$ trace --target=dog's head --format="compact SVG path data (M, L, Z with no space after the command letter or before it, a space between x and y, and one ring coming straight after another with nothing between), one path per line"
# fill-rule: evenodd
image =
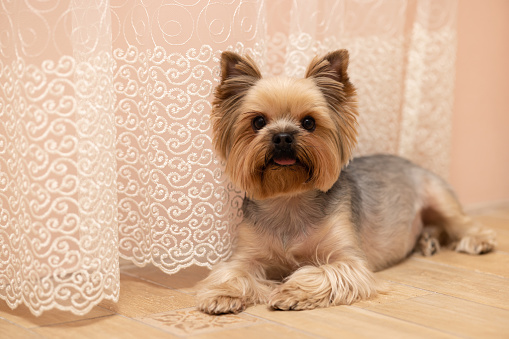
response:
M305 78L301 79L280 77L262 78L259 70L250 57L243 57L231 52L224 52L221 57L221 83L216 89L212 115L214 145L220 156L226 160L226 171L233 183L247 192L248 197L262 199L284 195L294 194L313 189L328 191L338 178L342 167L348 163L356 143L356 122L357 110L355 89L347 76L348 54L347 50L339 50L314 59L308 67Z

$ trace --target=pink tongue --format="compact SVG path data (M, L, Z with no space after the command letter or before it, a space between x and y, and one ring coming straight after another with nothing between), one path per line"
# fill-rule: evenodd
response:
M296 161L295 159L274 159L274 161L276 164L285 166L289 165L293 165Z

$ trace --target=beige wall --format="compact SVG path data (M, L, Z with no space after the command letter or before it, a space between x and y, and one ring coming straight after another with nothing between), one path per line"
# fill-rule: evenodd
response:
M509 200L509 0L460 0L458 11L458 45L455 100L453 119L452 156L450 181L455 188L461 201L468 206L504 200Z

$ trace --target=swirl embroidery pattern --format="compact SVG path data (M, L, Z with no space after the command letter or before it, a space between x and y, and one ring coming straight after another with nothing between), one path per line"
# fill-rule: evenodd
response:
M35 315L56 307L83 315L103 299L117 299L119 291L118 236L117 213L117 180L115 144L113 73L114 61L111 54L111 32L109 21L103 18L110 3L98 1L91 8L82 3L73 3L74 8L65 2L37 3L19 1L0 3L0 56L0 159L0 295L12 308L24 302ZM88 31L82 21L86 21L92 28Z
M218 53L209 46L202 46L200 50L191 49L184 55L177 53L168 54L161 47L141 52L133 46L127 51L118 49L113 53L118 66L115 76L115 91L118 97L116 112L119 210L120 254L140 265L152 262L170 273L194 263L205 265L215 263L229 254L231 240L228 225L240 217L239 210L242 198L225 180L218 161L213 154L209 131L210 96L216 80Z
M0 64L0 81L3 85L0 115L0 205L1 209L0 226L1 253L0 258L0 293L13 307L23 300L37 314L58 304L63 308L84 311L107 295L114 298L118 295L118 257L112 254L105 256L117 244L116 219L116 171L113 118L111 100L106 100L102 106L98 102L108 88L108 74L111 70L112 60L108 55L101 55L92 63L77 63L73 58L63 57L56 63L45 61L39 69L18 59L10 65ZM77 78L84 82L79 87L74 85ZM95 104L85 108L92 98Z

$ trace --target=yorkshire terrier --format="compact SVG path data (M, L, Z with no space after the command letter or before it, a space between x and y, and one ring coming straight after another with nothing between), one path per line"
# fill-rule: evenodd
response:
M379 290L373 273L402 261L415 249L426 255L431 255L447 244L460 253L479 254L491 251L495 245L495 232L480 227L464 213L450 186L438 176L400 157L385 155L368 156L351 159L356 143L357 108L356 91L347 74L349 55L347 50L338 50L312 60L303 79L281 77L263 78L252 58L225 51L221 57L221 81L216 89L211 117L215 150L226 163L225 171L234 184L247 193L243 203L243 220L238 229L237 241L231 259L217 265L203 282L197 295L199 309L210 314L237 313L254 304L267 303L271 308L281 310L302 310L350 303L375 296Z

